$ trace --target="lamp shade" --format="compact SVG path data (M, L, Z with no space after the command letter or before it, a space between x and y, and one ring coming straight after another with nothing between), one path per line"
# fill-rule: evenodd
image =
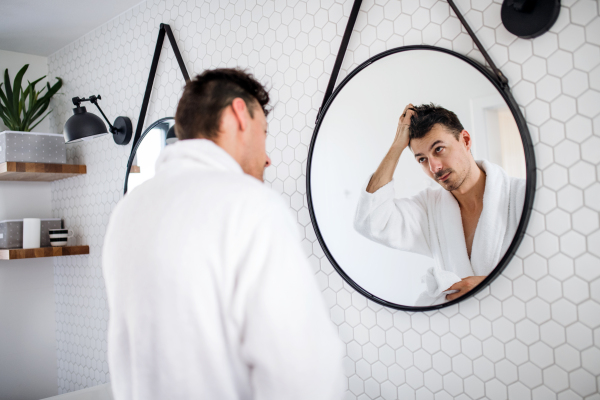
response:
M74 115L69 118L65 124L64 131L65 142L70 143L107 134L109 132L101 118L92 113L88 113L85 107L78 107L73 109Z

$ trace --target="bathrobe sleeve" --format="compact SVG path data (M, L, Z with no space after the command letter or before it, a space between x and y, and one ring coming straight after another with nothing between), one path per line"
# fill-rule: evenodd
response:
M430 246L429 223L427 209L427 198L429 191L425 190L412 197L399 199L395 198L394 183L393 180L372 194L367 192L365 186L360 196L355 216L354 227L362 235L369 239L395 249L412 252L432 257Z
M250 367L250 377L255 400L279 400L283 399L314 400L337 400L342 398L344 389L343 358L343 346L329 317L323 297L318 288L314 274L300 245L297 227L290 214L278 197L260 217L260 223L252 230L240 259L245 267L240 272L238 280L237 301L241 326L242 356Z

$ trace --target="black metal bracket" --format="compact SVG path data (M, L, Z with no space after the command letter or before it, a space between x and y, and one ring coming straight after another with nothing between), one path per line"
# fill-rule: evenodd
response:
M150 70L149 75L140 113L132 146L132 152L142 133L153 84L165 36L165 33L168 37L181 71L186 82L190 80L190 78L186 68L172 31L169 25L161 23L159 28L159 32L157 40L154 54Z
M89 101L96 106L104 118L106 122L109 126L109 131L114 134L116 130L116 128L111 124L101 108L100 107L97 101L97 100L101 100L101 95L100 95L95 96L93 95L88 98L84 98L74 97L72 99L73 104L78 108L80 107L80 103L85 101Z
M318 121L324 107L333 92L334 87L346 52L350 37L356 21L362 0L355 0L347 24L334 65L323 100L322 104L318 111L316 120ZM487 52L456 6L453 0L447 0L449 4L465 29L474 42L494 73L500 85L504 90L508 85L508 80L500 70L496 66ZM527 1L525 0L517 0L520 1Z

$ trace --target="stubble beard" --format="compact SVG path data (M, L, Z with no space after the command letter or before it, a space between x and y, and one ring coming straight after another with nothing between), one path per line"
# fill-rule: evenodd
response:
M446 190L450 192L454 191L460 188L465 181L466 181L470 174L470 170L467 170L464 174L453 179L451 177L448 182L443 182L438 179L444 176L450 172L456 174L457 172L450 168L437 173L434 176L435 181Z

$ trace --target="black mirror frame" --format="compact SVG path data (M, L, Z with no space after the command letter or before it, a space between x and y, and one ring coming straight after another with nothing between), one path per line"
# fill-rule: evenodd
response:
M174 123L174 117L164 117L154 122L144 130L144 131L140 136L135 143L134 147L132 149L128 160L125 178L124 183L124 190L123 192L124 196L127 192L128 186L128 180L132 165L136 155L138 149L146 135L157 126L165 122L165 121L172 120Z
M512 95L509 86L499 81L498 77L490 72L486 67L467 57L451 50L427 45L415 45L395 48L380 53L368 59L351 72L337 87L325 104L318 117L309 148L306 171L306 180L308 205L311 221L318 240L326 256L335 269L346 282L365 297L381 305L394 309L408 311L429 311L436 310L451 306L472 297L490 284L506 267L516 252L523 239L532 211L536 185L536 165L533 145L525 119L518 105ZM349 81L360 72L374 62L392 54L413 50L428 50L442 52L456 57L472 66L480 72L493 84L507 104L517 124L522 141L526 160L526 191L522 215L515 235L507 251L493 271L476 287L466 294L458 298L442 304L421 307L401 305L389 302L371 294L351 279L340 266L330 252L320 231L313 207L311 188L311 167L313 153L320 126L330 106L340 92Z

